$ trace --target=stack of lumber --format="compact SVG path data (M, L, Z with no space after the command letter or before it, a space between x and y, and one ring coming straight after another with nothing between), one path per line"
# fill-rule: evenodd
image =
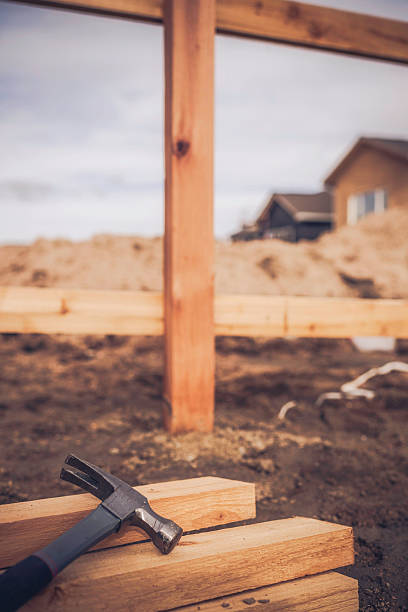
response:
M98 545L102 550L88 552L70 565L22 609L33 612L51 611L136 610L142 612L172 610L195 611L250 610L324 611L349 612L358 610L358 581L331 571L354 562L352 528L308 518L299 517L262 523L256 523L197 533L202 529L244 521L255 518L255 493L253 484L212 477L201 478L137 487L149 499L154 510L178 522L186 533L171 555L164 556L135 528L111 537ZM83 517L99 503L89 494L83 494L0 506L0 568L10 566L51 541Z

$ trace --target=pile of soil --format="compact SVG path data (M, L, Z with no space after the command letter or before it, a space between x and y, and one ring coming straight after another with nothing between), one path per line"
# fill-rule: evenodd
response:
M4 443L0 448L0 504L72 493L74 488L58 479L60 467L67 453L72 451L103 467L134 485L213 474L257 483L257 522L301 515L354 526L357 563L343 572L359 579L361 611L408 611L408 418L408 374L395 373L369 381L368 387L377 390L375 399L328 401L318 408L315 401L320 393L339 389L340 385L370 368L395 359L408 361L408 347L400 342L398 354L358 353L347 340L264 340L221 338L217 339L216 416L213 434L189 434L171 437L161 427L163 350L161 338L75 337L3 334L0 338L0 422ZM283 421L278 418L280 407L289 400L297 400L297 407L288 411Z
M393 298L408 297L408 243L407 238L408 210L394 209L384 214L368 216L355 226L347 226L323 236L317 241L292 244L276 240L267 240L244 243L217 242L215 246L216 273L215 284L216 292L288 295L376 297ZM0 285L27 285L45 287L162 291L162 238L148 238L101 235L77 244L67 240L39 240L28 246L0 246Z

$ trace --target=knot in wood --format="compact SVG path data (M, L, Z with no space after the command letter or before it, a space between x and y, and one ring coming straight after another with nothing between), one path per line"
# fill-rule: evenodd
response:
M300 15L300 8L296 3L292 2L288 5L287 10L287 15L289 19L298 19Z
M65 298L62 298L61 300L60 313L62 315L69 313L69 309L66 301Z
M257 1L255 4L254 9L255 7L255 13L258 15L260 15L264 7L264 5L262 1Z
M309 33L313 38L318 39L322 37L323 33L322 29L321 28L317 23L312 21L309 26L308 29Z
M190 143L185 140L181 139L176 142L176 144L174 150L175 155L179 158L184 157L187 153L188 152L190 147Z

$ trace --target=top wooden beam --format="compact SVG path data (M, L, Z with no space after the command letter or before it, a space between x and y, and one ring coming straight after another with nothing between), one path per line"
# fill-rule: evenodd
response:
M216 28L218 33L259 39L386 61L408 64L408 22L393 20L286 0L216 0ZM45 7L52 7L158 23L163 22L163 0L13 0L17 2Z

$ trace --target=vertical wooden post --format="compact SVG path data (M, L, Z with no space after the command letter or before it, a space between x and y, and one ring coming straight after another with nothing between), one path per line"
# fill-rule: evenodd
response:
M165 211L164 270L165 356L165 426L170 432L195 431L210 431L213 426L214 398L214 355L213 234L213 149L215 0L164 0L165 60Z

